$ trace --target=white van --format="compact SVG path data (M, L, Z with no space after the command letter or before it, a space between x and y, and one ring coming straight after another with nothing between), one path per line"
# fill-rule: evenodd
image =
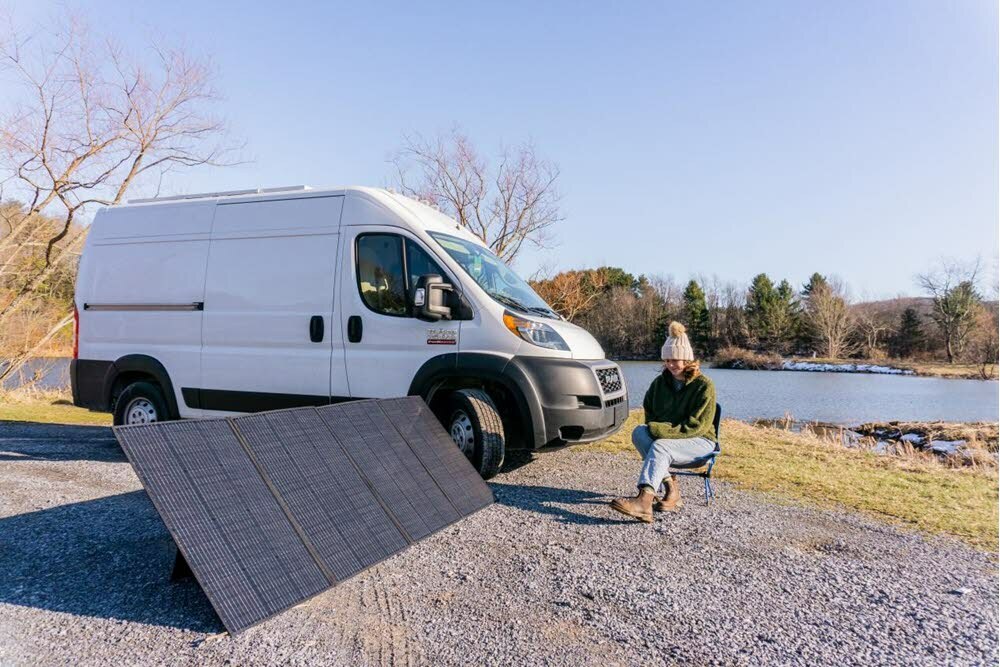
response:
M543 448L596 440L620 429L629 405L622 373L588 332L562 319L474 236L433 208L386 190L359 187L325 190L294 187L141 200L97 212L81 258L75 294L76 324L71 378L75 405L114 413L115 424L225 415L356 399L422 395L484 478L496 473L507 450Z

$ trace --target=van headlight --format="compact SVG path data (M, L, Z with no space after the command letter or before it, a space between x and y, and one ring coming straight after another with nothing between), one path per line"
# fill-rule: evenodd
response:
M546 348L564 351L569 351L569 347L564 340L552 327L545 323L520 317L505 310L503 317L503 321L508 330L520 338L532 344Z

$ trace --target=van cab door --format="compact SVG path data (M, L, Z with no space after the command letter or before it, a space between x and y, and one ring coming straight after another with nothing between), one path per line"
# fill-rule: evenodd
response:
M341 285L342 321L349 390L353 398L382 398L406 395L413 377L426 360L437 355L458 352L460 322L451 320L423 321L414 317L411 296L417 280L421 275L438 274L448 283L457 284L452 276L441 268L443 263L419 239L396 227L355 226L343 228L342 246L343 250Z

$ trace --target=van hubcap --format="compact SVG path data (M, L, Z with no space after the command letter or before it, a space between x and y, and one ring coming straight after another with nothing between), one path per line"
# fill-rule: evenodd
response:
M453 417L450 432L454 442L463 453L469 458L473 457L475 441L473 425L467 414L462 411L458 411Z
M151 402L145 398L136 398L129 403L126 409L125 416L126 414L125 423L129 425L134 424L143 424L156 422L158 416L155 408Z

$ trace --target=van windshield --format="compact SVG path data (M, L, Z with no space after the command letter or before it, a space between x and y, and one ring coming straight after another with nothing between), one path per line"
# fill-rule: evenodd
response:
M497 257L487 249L477 244L452 236L434 232L429 233L437 242L463 269L481 287L496 301L506 306L520 311L554 319L560 317L534 291L528 283L511 270Z

